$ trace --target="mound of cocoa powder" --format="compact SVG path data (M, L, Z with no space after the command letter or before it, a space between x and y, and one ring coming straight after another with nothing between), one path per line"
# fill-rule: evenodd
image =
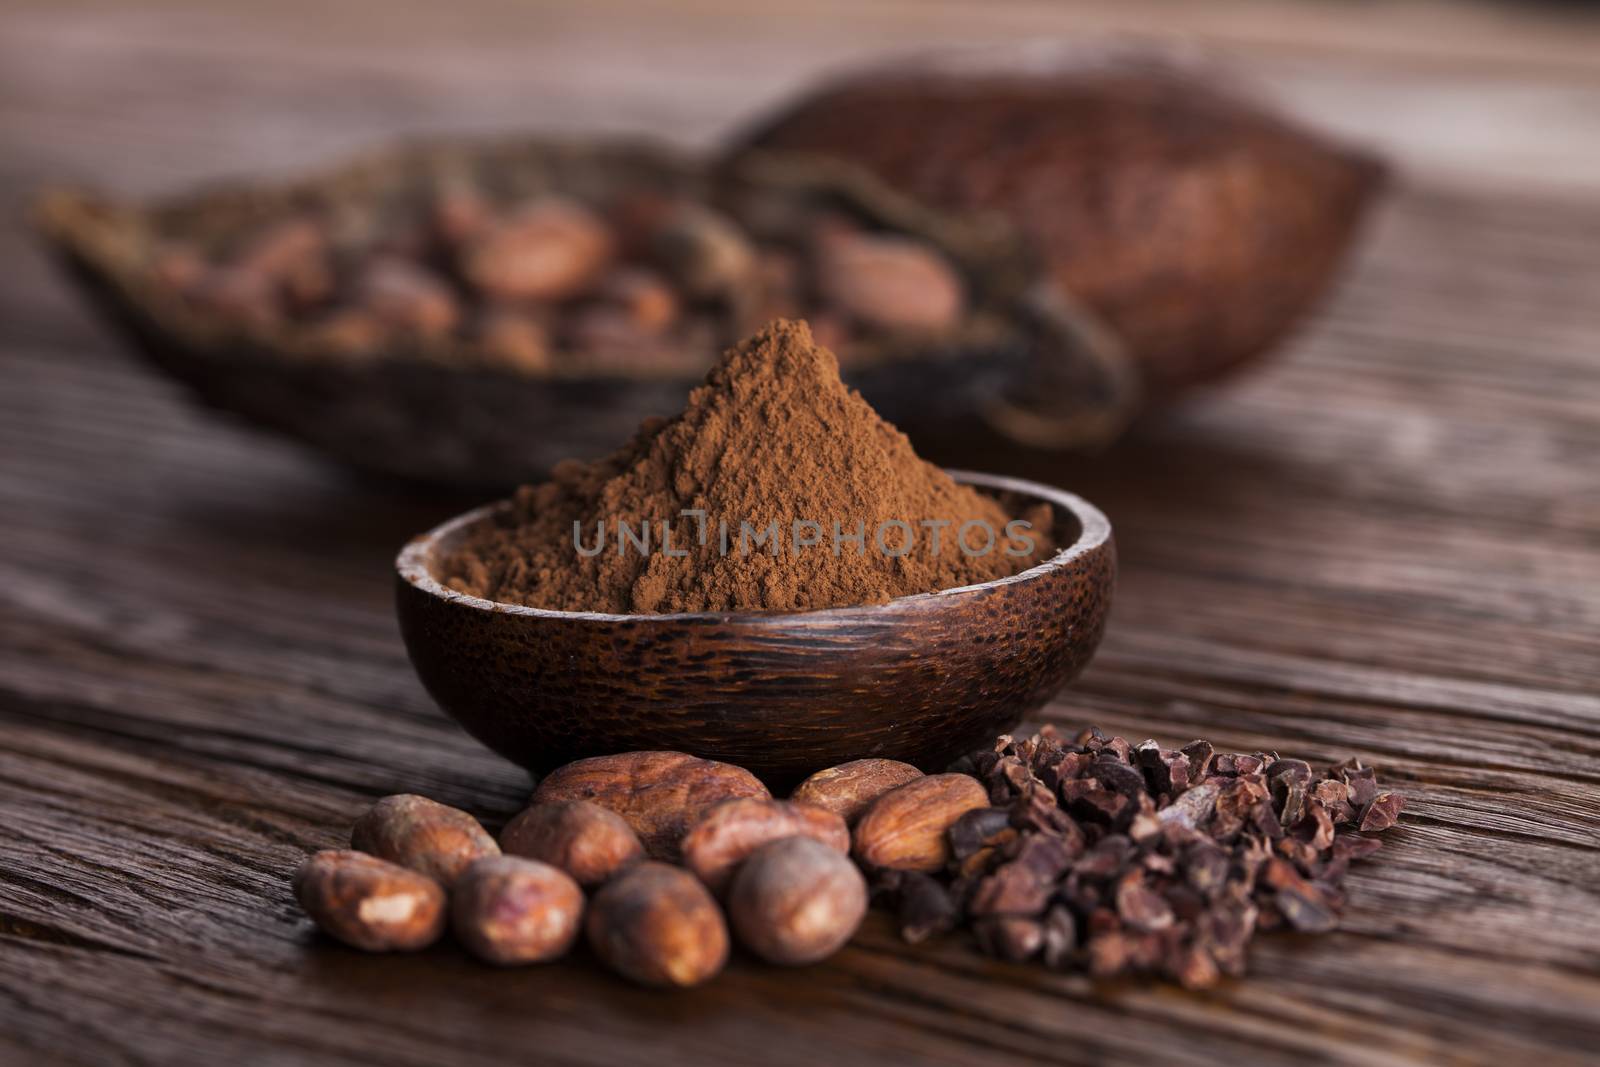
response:
M840 380L836 356L814 342L806 323L778 320L726 354L692 394L684 412L670 420L648 420L629 444L604 460L560 464L547 484L520 489L498 521L477 529L441 566L443 581L457 591L498 601L562 610L640 613L735 610L789 611L872 603L1014 575L1054 551L1048 504L1019 517L917 457L908 440ZM641 551L636 535L648 522L649 546ZM758 541L776 523L778 537ZM635 535L631 541L620 535L619 522Z

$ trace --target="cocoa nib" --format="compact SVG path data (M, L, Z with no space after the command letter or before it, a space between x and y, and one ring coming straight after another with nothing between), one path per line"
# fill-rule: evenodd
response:
M1311 934L1335 929L1344 902L1343 879L1350 863L1379 849L1379 841L1354 832L1380 831L1394 825L1403 804L1399 794L1379 790L1374 772L1351 759L1320 773L1309 763L1271 753L1220 753L1203 740L1173 750L1086 730L1069 743L1048 727L1033 739L999 738L992 747L968 754L951 769L977 777L991 805L966 811L947 828L948 856L943 868L881 872L874 891L898 908L901 933L916 942L958 927L967 927L982 952L1012 962L1036 960L1053 969L1086 971L1094 976L1154 973L1193 989L1243 973L1247 944L1258 930L1288 929Z

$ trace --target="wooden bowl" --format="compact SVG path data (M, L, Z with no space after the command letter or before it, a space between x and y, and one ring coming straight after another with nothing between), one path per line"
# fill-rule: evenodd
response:
M1084 669L1101 639L1114 584L1115 554L1109 523L1100 511L1075 495L1017 479L952 471L956 479L998 497L1014 514L1042 500L1055 508L1058 554L1018 575L973 586L895 599L889 603L789 613L700 613L643 615L567 612L493 602L451 591L435 579L432 566L503 503L470 511L411 541L398 556L397 611L412 663L432 697L472 735L500 754L539 773L584 756L643 749L671 749L740 764L775 785L789 785L816 770L861 757L894 757L933 772L1016 724Z

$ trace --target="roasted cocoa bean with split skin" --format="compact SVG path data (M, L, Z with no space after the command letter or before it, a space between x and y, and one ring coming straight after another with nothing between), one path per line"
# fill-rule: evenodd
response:
M729 949L728 931L720 908L704 885L688 871L662 863L648 862L638 865L605 885L593 898L586 923L588 942L601 960L622 975L645 986L688 987L701 984L717 974L726 963Z
M501 855L477 859L462 872L451 892L452 929L463 945L478 958L501 966L552 961L566 954L580 933L584 904L583 893L576 881L556 866L520 857Z
M890 759L869 758L852 761L816 772L796 787L790 798L794 802L820 807L840 816L848 823L853 823L879 796L924 775L919 769L910 764Z
M851 938L865 916L868 900L865 880L845 853L809 837L788 837L762 845L741 864L732 880L728 898L729 919L742 944L766 961L789 966L816 963L833 955Z
M585 888L603 883L644 858L643 846L627 821L611 810L585 800L534 805L515 816L499 835L502 852L551 864L563 870Z
M684 837L681 849L684 864L715 893L722 893L740 863L766 843L783 838L802 836L813 839L843 855L849 855L850 833L843 819L830 811L802 804L753 797L729 801L712 808Z
M293 878L293 892L300 905L324 933L350 946L372 952L413 951L427 947L440 937L446 926L446 892L438 882L418 872L362 852L347 850L322 850L307 859Z
M533 803L586 799L618 813L635 830L650 857L676 861L684 835L709 809L724 801L744 797L770 797L766 788L753 774L739 767L671 751L640 751L583 759L559 768L542 781L532 796Z
M500 851L495 841L470 814L417 795L403 794L382 798L356 821L351 836L351 847L418 871L449 887L468 864L481 857L498 855Z
M988 795L980 781L965 774L944 774L921 777L880 796L859 819L854 830L854 855L868 868L880 868L925 871L940 870L952 856L946 833L966 811L989 806Z

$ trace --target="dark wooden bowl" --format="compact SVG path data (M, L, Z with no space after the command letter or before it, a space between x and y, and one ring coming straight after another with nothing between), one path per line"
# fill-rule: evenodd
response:
M1054 506L1058 554L1014 577L880 604L792 613L712 613L640 615L564 612L492 602L448 590L433 577L433 567L473 526L488 520L500 504L470 511L411 541L398 556L397 609L403 638L419 677L441 706L487 747L537 772L580 758L628 750L671 749L736 763L776 785L789 785L815 770L860 757L894 757L933 771L1015 725L1082 670L1101 639L1114 584L1115 554L1109 523L1099 510L1073 494L1015 479L951 471L958 480L995 495L1015 511L1043 500Z

